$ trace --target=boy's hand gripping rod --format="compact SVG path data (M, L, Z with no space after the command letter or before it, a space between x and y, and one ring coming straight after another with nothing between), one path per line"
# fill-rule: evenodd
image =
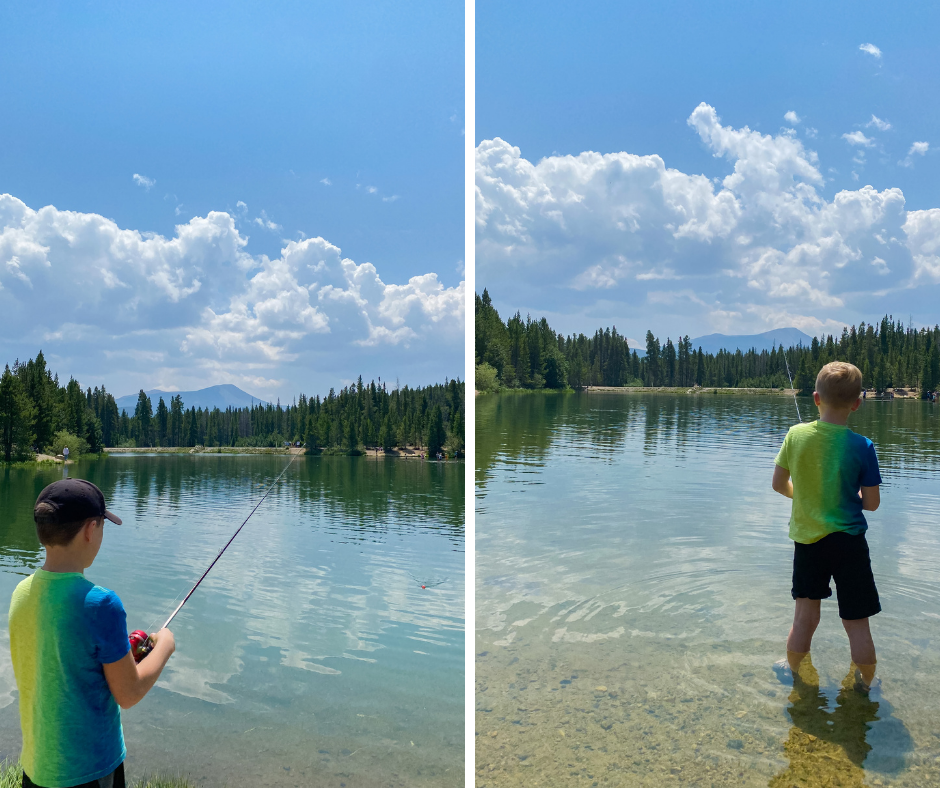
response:
M172 621L221 557L224 552L228 548L251 517L260 506L268 495L275 487L298 455L295 454L228 541L221 549L205 571L171 614L161 628L166 628ZM153 648L153 640L147 633L141 630L136 630L129 635L132 654L135 662L140 662Z

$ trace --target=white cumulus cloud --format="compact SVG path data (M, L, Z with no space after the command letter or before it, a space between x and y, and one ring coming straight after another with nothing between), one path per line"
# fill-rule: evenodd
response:
M908 167L912 167L914 161L913 157L916 155L923 156L929 151L929 142L919 141L912 144L905 159L898 162L901 166Z
M137 185L143 187L147 192L155 185L156 181L146 176L134 173L132 177L134 181Z
M893 126L888 122L877 117L876 115L872 114L871 120L864 125L867 127L872 127L876 128L880 131L889 131Z
M871 147L874 145L874 140L868 137L861 131L854 131L852 132L842 134L842 138L846 140L849 144L854 146Z
M267 216L266 212L262 209L260 217L253 218L253 223L267 230L274 232L279 232L283 229L282 226L276 223Z
M174 238L122 228L113 221L97 214L63 211L49 205L36 211L10 194L0 195L0 310L3 326L1 345L26 357L41 348L75 359L105 347L113 359L123 354L127 379L136 374L131 388L157 386L182 388L230 381L256 390L281 383L298 369L309 374L321 367L346 369L346 374L408 372L416 352L438 362L437 374L422 374L422 382L461 373L463 362L444 367L442 357L463 359L463 283L447 288L434 272L411 277L404 283L386 282L372 263L358 264L342 255L339 248L320 237L286 242L277 258L250 254L231 214L216 211L177 226ZM87 369L100 367L103 351L87 362ZM332 374L325 383L327 388L338 379ZM273 224L262 211L262 221Z
M791 110L784 114L784 118L788 123L792 125L796 125L800 123L801 119L796 112Z
M739 330L766 330L783 314L795 325L829 326L855 317L887 287L910 293L915 284L940 284L940 216L906 211L903 193L898 188L842 190L829 200L821 194L825 183L816 154L790 133L770 135L722 124L714 107L702 103L687 119L711 155L726 162L727 175L715 180L669 168L659 155L587 152L528 161L519 149L499 138L481 141L476 152L477 281L497 299L560 314L607 315L620 326L626 313L648 324L662 318L664 308L677 319L697 321L703 332L725 328L733 317Z
M859 50L860 50L880 60L882 57L882 53L879 47L873 44L869 43L864 43L859 46Z

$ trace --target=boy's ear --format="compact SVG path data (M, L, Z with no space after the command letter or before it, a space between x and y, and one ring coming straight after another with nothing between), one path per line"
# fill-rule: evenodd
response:
M88 518L83 522L82 533L86 541L90 541L93 532L95 528L103 526L103 518Z
M821 404L821 399L818 393L819 392L814 391L813 394L814 402L817 407Z
M858 397L855 402L850 408L850 412L854 412L855 411L860 407L862 401L861 398L862 397Z

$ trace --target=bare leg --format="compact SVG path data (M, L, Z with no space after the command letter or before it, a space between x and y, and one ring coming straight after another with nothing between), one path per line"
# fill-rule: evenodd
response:
M876 654L870 630L868 617L863 619L849 620L843 619L842 622L849 639L852 660L857 668L865 687L870 686L874 677L876 661Z
M858 665L868 665L876 663L876 654L870 630L868 617L863 619L849 620L843 619L842 623L849 638L852 660Z
M787 641L787 652L804 655L810 651L812 638L820 620L820 613L821 601L804 598L797 598L796 603L793 623ZM796 671L796 666L790 665Z

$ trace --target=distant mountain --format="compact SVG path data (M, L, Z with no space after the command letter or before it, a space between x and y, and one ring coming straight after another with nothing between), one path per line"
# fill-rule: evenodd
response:
M266 404L259 398L251 395L231 384L222 384L194 391L183 392L154 390L145 392L150 399L154 411L161 395L168 407L170 398L180 394L183 404L186 409L192 407L206 409L212 409L216 407L223 411L230 406L234 408L249 407L253 404ZM134 413L138 399L139 393L120 397L115 400L119 411L124 410L130 415Z
M695 351L700 347L707 353L715 354L722 349L733 352L739 348L743 353L755 347L758 351L765 350L771 350L775 345L786 348L799 345L809 346L814 338L796 328L790 327L776 329L758 334L746 335L734 335L712 334L692 339L692 347Z

